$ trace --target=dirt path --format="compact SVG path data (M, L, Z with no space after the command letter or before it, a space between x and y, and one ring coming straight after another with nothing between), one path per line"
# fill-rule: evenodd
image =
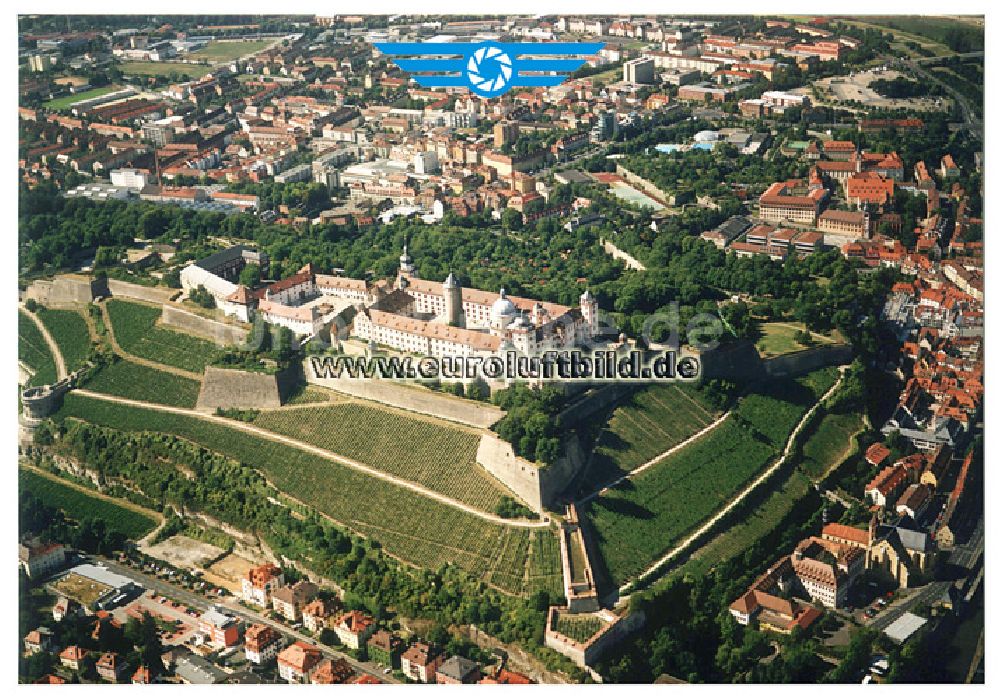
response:
M538 528L549 528L549 518L543 517L541 521L510 520L478 509L413 482L388 475L381 471L357 461L299 440L271 432L244 422L204 413L196 410L168 406L118 397L82 389L74 389L75 393L104 401L196 418L200 420L217 423L236 430L290 446L340 464L373 477L396 485L488 521L511 527Z
M837 380L813 405L802 417L788 437L785 447L779 459L755 479L737 495L679 544L664 555L639 575L619 588L618 595L623 598L634 585L636 581L644 578L681 553L714 527L716 523L726 516L762 484L766 482L787 460L798 435L822 403L839 388L842 383L846 366L839 367L840 374Z
M113 325L105 301L99 303L110 343L114 352L123 358L133 363L186 378L201 382L203 375L160 363L136 356L123 350L117 341Z
M57 380L60 380L68 376L64 359L58 346L44 324L38 316L26 308L23 304L19 304L19 309L29 317L36 325L48 345L56 366Z

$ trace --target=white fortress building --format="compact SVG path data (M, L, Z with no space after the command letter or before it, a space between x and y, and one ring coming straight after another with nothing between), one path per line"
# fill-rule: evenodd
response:
M311 263L303 267L295 275L255 290L234 283L209 270L200 261L185 268L180 277L187 292L201 285L212 294L221 310L247 323L258 316L268 323L289 328L300 337L316 335L350 305L356 310L348 333L355 338L400 351L431 356L455 356L492 355L511 350L530 357L551 350L571 349L591 342L598 330L598 303L588 290L581 295L579 308L508 295L503 288L497 293L462 287L453 273L442 283L421 279L404 245L399 271L394 281L382 280L375 282L316 273ZM243 250L226 258L249 261L253 258ZM226 277L238 276L240 270L229 268Z

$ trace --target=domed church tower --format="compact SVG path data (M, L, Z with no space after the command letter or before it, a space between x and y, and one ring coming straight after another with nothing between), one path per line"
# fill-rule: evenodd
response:
M418 272L416 267L413 263L412 259L408 253L407 245L404 242L403 251L399 259L400 263L399 272L402 275L413 278L418 277Z
M491 328L495 331L504 331L508 325L518 313L517 307L507 298L505 289L501 288L499 296L494 302L491 308Z

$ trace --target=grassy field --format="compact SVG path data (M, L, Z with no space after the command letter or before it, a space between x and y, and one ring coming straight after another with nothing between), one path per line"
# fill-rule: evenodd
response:
M127 75L156 76L187 75L194 79L200 78L212 71L213 67L208 65L164 62L126 62L119 65L122 72Z
M22 469L19 473L18 490L31 493L47 505L58 508L70 519L78 521L89 516L101 518L113 529L132 539L138 539L153 529L157 523L146 515L94 495L91 495L33 471Z
M72 104L85 100L101 96L117 90L121 89L121 86L115 85L108 85L83 92L60 97L54 99L47 102L43 105L48 111L59 111L69 109Z
M712 422L718 415L704 405L694 389L673 384L653 386L639 391L617 407L600 437L587 473L581 485L581 491L586 492L631 471L697 432Z
M513 495L475 462L479 433L438 422L358 403L341 403L323 407L263 412L254 420L254 424L275 432L299 439L376 468L386 473L417 483L491 513L503 495Z
M74 310L52 309L43 308L38 310L37 314L55 341L66 365L67 371L72 372L80 367L90 354L91 346L91 341L87 324L82 315Z
M863 427L862 416L857 413L837 414L824 412L814 424L803 444L801 466L811 479L821 479L828 470L840 462L850 453L852 446L852 436Z
M733 415L707 435L666 458L641 474L603 493L586 505L597 544L611 580L618 586L639 574L687 533L714 513L782 451L788 435L805 412L835 380L836 371L828 367L801 378L773 381L756 393L742 399Z
M271 40L253 40L249 41L212 41L203 48L189 53L190 57L199 60L206 60L212 62L227 62L249 54L258 52L263 50L271 44Z
M811 346L797 342L794 338L796 332L806 330L804 324L789 322L773 322L760 324L760 337L756 344L758 351L763 358L772 357L805 349ZM814 346L828 344L832 342L830 338L811 333Z
M30 367L34 372L29 382L29 386L39 386L55 382L57 378L57 372L54 359L44 338L33 320L23 312L19 311L18 316L19 329L18 348L18 359Z
M558 577L539 578L530 583L526 575L533 538L553 540L540 546L548 551L554 547L555 531L514 528L491 522L349 468L286 445L255 438L200 419L122 406L70 393L58 415L78 417L94 423L126 430L159 432L182 437L260 470L277 489L303 502L355 532L378 541L388 554L417 566L436 569L449 561L487 582L517 595L536 588L538 581L545 581L549 593L558 594ZM532 566L531 575L540 575L552 566L551 556Z
M123 350L132 355L193 372L203 373L207 361L218 352L218 347L213 343L191 335L158 327L156 323L162 313L160 308L111 298L106 304L116 340Z
M93 391L135 400L180 407L191 408L195 406L201 385L197 381L126 361L122 360L104 368L86 384L86 388Z

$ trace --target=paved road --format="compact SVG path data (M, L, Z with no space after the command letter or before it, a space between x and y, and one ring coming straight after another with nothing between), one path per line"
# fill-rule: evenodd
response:
M641 580L684 551L713 528L718 521L724 517L771 477L786 461L791 454L794 443L799 433L822 403L839 388L842 383L846 366L838 367L840 374L838 379L816 402L803 416L790 434L780 458L702 525L693 533L649 567L641 574L621 587L618 592L620 597L625 597L637 580Z
M259 614L241 605L235 597L213 600L199 594L154 577L133 568L105 558L92 557L115 573L131 578L146 588L195 609L205 610L214 605L231 611L248 621L266 624L278 630L289 637L315 645L325 654L334 659L344 659L359 673L368 673L387 683L399 683L391 675L383 673L384 668L375 663L358 661L328 646L321 643L304 633L277 621Z
M389 482L480 518L509 527L538 528L546 528L550 525L548 517L537 521L519 520L511 520L478 509L413 482L393 476L357 461L299 440L265 430L257 426L241 421L226 418L200 411L123 398L82 389L73 389L74 393L118 404L196 418L205 421L217 423L233 429L287 445L338 463L383 481Z
M911 70L919 77L924 80L938 84L954 99L959 106L963 114L965 128L969 129L974 135L982 140L983 134L983 123L972 108L972 103L968 98L940 76L932 71L925 70L917 61L911 60L906 62ZM983 52L976 52L968 55L981 55Z
M24 313L35 323L49 347L55 362L57 374L57 380L65 378L68 374L64 360L60 350L49 331L36 314L30 311L21 303L18 308Z

